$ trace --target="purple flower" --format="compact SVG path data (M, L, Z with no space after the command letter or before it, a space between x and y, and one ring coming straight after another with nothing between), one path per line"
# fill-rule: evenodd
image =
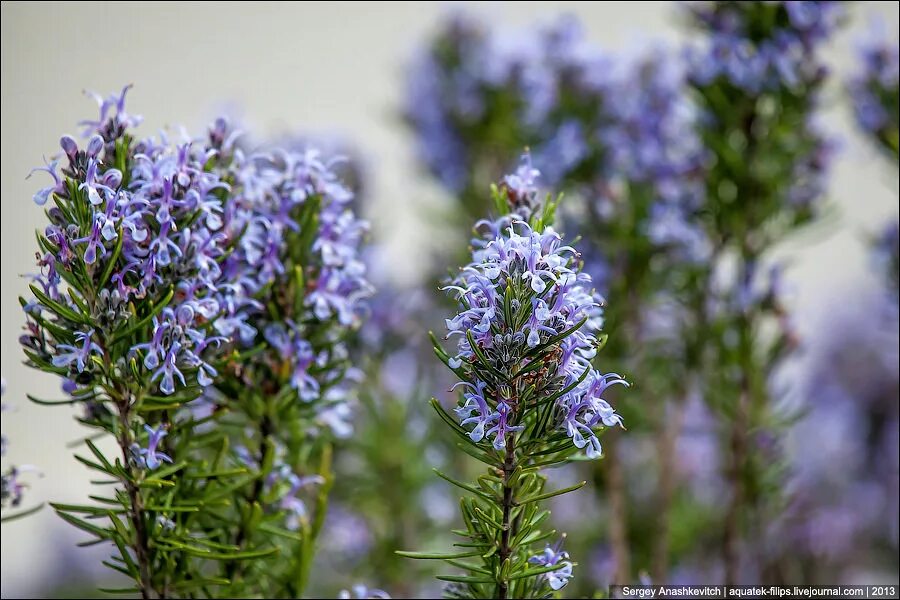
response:
M502 180L507 192L507 196L514 209L524 208L525 212L519 214L523 218L528 218L536 196L538 192L536 181L541 172L533 167L530 154L526 153L523 157L520 165L514 173L506 176Z
M36 171L42 171L46 172L53 178L54 184L43 188L37 191L33 197L34 202L40 206L45 205L51 193L61 194L65 194L66 191L64 183L59 177L56 172L58 161L55 160L48 163L43 167L37 167L31 170L28 177Z
M286 527L290 530L298 530L301 523L307 519L307 510L305 504L301 498L297 497L301 490L309 486L322 484L326 481L320 475L306 476L302 477L290 472L285 464L276 477L286 480L290 487L279 500L279 508L287 513L286 520Z
M460 424L464 426L475 423L475 427L469 432L469 436L474 442L479 442L485 437L485 427L499 418L499 412L492 410L484 397L484 391L487 383L479 381L476 386L466 382L457 382L451 390L459 386L465 386L471 389L463 394L466 403L454 409L460 420ZM473 411L478 413L472 417Z
M569 560L569 556L567 552L560 549L562 539L553 547L547 545L542 553L529 557L528 563L542 567L560 566L559 568L543 574L541 577L545 578L552 590L557 591L564 588L573 575L573 565Z
M152 381L160 380L160 390L165 394L169 395L175 392L175 377L177 376L183 386L187 384L181 371L177 367L176 362L182 345L176 341L169 348L166 353L162 365L152 375Z
M131 449L132 457L135 462L140 468L145 469L154 470L160 466L162 462L173 462L171 457L157 449L160 442L168 433L163 425L153 428L145 424L144 429L148 435L147 448L142 448L136 443L132 445Z
M37 468L31 465L23 465L21 466L12 466L4 473L0 479L0 500L4 504L8 503L12 507L16 507L20 506L23 499L25 490L29 487L27 483L23 482L20 477L23 473L34 472L38 472Z
M83 135L87 137L96 133L102 135L105 140L113 140L120 136L124 131L138 126L142 122L142 117L137 115L131 115L125 111L125 98L128 91L132 86L127 84L118 95L113 94L105 98L91 91L85 93L96 100L99 108L99 116L97 120L85 120L80 123L84 128Z
M90 233L88 236L71 240L71 244L86 244L86 248L83 257L85 264L92 265L97 261L98 250L101 257L106 255L106 248L103 241L110 232L105 226L107 222L104 218L102 213L98 213L92 225Z
M91 329L86 332L76 332L75 339L77 346L66 344L58 344L56 348L57 353L52 360L53 365L59 367L69 367L74 363L78 373L83 372L90 361L91 354L102 354L102 349L97 343L93 341L94 331L95 330Z
M391 597L388 593L380 589L374 588L370 588L362 584L359 584L352 586L351 590L342 590L339 595L338 598L342 600L347 600L356 599L360 600L369 599L390 599Z

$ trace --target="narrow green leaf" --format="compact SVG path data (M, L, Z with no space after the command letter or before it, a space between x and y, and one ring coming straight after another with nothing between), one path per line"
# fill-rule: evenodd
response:
M18 512L0 517L0 522L6 523L21 519L36 513L42 509L45 504L42 503L34 507Z
M492 577L474 577L466 576L444 575L437 575L436 579L443 581L473 584L495 583L497 581Z
M118 229L118 238L111 257L108 259L105 267L96 286L98 290L103 288L111 275L115 267L122 250L124 237L121 225Z
M114 477L119 477L117 472L107 470L103 465L94 462L77 454L73 454L74 458L83 464L90 468L107 474Z
M56 503L50 503L54 510L94 515L107 516L112 512L124 512L124 508L118 509L112 509L104 507L100 507L83 505L66 504Z
M82 324L90 324L83 317L71 309L53 300L42 291L39 287L34 284L30 284L29 287L32 291L37 299L46 307L58 315L72 322Z
M174 464L164 467L153 472L154 478L159 479L163 479L170 476L179 471L187 466L187 461L179 461Z
M474 510L477 515L495 527L498 531L502 531L504 528L502 524L498 521L489 515L484 510L477 506L476 506Z
M257 550L238 552L217 552L194 546L184 545L178 549L191 555L211 560L224 561L249 560L268 557L279 552L279 548L275 547Z
M168 587L181 591L186 591L209 586L226 586L231 585L231 581L229 579L221 578L205 578L201 579L188 579L173 583Z
M78 308L81 312L81 316L83 319L90 320L91 318L91 312L85 301L70 287L66 290L69 297L72 301Z
M26 393L26 397L32 402L39 405L50 406L63 405L67 405L83 402L86 400L79 398L73 398L62 400L43 400L34 396L30 394Z
M449 565L454 566L461 569L490 576L492 573L486 569L482 568L481 566L450 559L445 560Z
M233 476L238 475L243 475L249 473L249 469L241 467L241 468L226 469L217 471L206 471L194 473L192 472L188 473L183 477L186 479L209 479Z
M100 562L105 566L129 577L134 577L134 574L130 572L127 568L118 565L106 560Z
M471 485L461 482L452 478L435 468L431 469L441 478L458 487L487 500L496 501L496 499Z
M469 440L469 443L457 443L456 446L464 452L483 463L491 467L495 467L499 461L476 448L475 443Z
M92 534L101 539L111 539L114 534L112 531L94 525L67 513L60 509L57 509L51 502L51 506L54 506L58 515L66 521L84 531Z
M516 580L541 575L559 569L559 565L557 564L524 571L517 574L512 574L507 578L510 580Z
M439 553L433 553L409 551L402 551L398 550L394 553L405 558L428 560L444 560L473 557L482 555L482 551L473 551L449 554Z
M172 506L152 505L144 506L145 510L158 512L162 513L166 513L170 512L175 513L192 513L199 512L200 508L196 506Z
M263 523L257 528L261 531L289 540L302 543L304 540L303 536L297 533L277 527L267 523Z
M139 487L159 488L170 487L170 488L175 486L175 483L171 481L157 479L149 478L142 481L138 482Z
M586 485L586 481L581 481L580 483L558 490L541 494L515 502L516 506L521 506L528 503L540 501L574 491Z
M90 439L86 439L85 444L91 451L94 455L108 471L113 471L114 469L113 465L109 463L109 462L103 454L97 447Z

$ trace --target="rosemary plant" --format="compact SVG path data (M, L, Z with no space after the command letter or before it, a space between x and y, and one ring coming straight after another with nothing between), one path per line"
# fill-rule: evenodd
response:
M141 120L125 111L126 87L120 95L99 99L100 119L85 123L87 142L83 147L67 135L61 139L63 167L60 177L56 160L42 168L54 181L34 195L35 202L45 206L49 225L37 236L40 273L34 277L31 299L21 299L27 318L26 333L20 338L30 367L61 377L69 399L58 401L33 400L41 404L76 404L84 409L79 421L91 431L76 459L95 473L94 483L107 491L91 495L92 504L51 504L61 517L91 536L87 543L109 543L115 550L105 565L133 580L133 586L109 591L137 593L146 598L176 596L228 582L209 575L208 562L254 559L254 555L224 549L201 528L202 511L229 504L233 474L223 467L221 454L196 461L199 451L219 447L227 441L223 431L198 429L207 420L182 409L216 377L217 352L229 338L218 333L220 264L230 247L221 230L222 200L228 196L228 186L207 167L208 149L197 144L135 139L132 130ZM107 437L115 441L116 455L100 449Z
M556 532L540 528L549 515L541 502L582 487L585 482L563 489L546 491L543 470L574 460L600 458L602 451L598 435L605 428L621 424L620 418L602 396L609 387L626 382L616 374L602 374L590 364L601 344L599 334L602 318L600 300L589 287L591 278L581 272L577 251L563 243L551 226L558 199L538 206L534 181L538 174L527 160L516 174L506 177L502 186L491 191L500 218L493 222L483 221L475 226L483 234L473 241L472 260L445 289L454 294L460 306L456 315L447 321L448 337L458 337L456 352L449 352L432 336L436 354L459 379L461 398L452 414L434 399L431 406L459 439L458 447L488 467L475 483L463 483L441 472L437 474L469 494L459 502L465 527L453 532L464 540L455 544L461 551L450 554L400 552L409 558L442 559L466 574L438 576L450 584L444 589L448 597L475 598L542 598L566 585L575 566L559 543L547 544ZM546 543L542 551L534 547Z
M219 532L219 541L235 551L261 554L272 560L223 562L220 576L232 582L226 596L300 597L309 581L316 542L325 520L328 494L333 482L331 467L333 441L350 435L350 392L360 376L350 363L345 341L360 325L371 290L358 254L367 225L351 212L352 193L331 170L338 160L324 161L316 151L267 150L247 153L238 142L239 134L222 119L210 131L210 145L216 149L217 166L235 193L224 206L224 231L239 242L222 264L227 281L222 330L233 333L236 341L215 383L200 402L203 412L211 414L218 429L228 432L230 445L228 455L232 468L247 471L228 511L210 512L209 529Z
M791 417L780 410L770 390L770 375L796 342L780 294L781 267L771 264L771 250L798 228L817 219L828 163L829 145L814 122L820 90L828 72L818 59L818 49L836 28L842 9L838 2L783 2L761 3L705 2L688 5L695 24L708 35L703 46L689 48L689 78L702 115L697 128L709 154L705 201L697 213L712 246L714 259L697 279L700 283L693 309L699 322L706 323L704 396L723 424L722 448L728 458L724 476L729 488L728 508L723 523L723 550L726 584L741 583L755 567L764 574L770 565L762 545L766 510L780 510L781 467L776 444Z

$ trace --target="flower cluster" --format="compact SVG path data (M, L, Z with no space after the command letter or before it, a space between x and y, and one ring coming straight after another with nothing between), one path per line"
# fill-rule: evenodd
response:
M636 255L642 252L641 245L667 259L667 265L682 261L692 265L707 260L710 254L709 239L695 223L693 217L705 198L703 175L707 158L696 131L697 114L686 93L684 68L662 47L654 47L635 55L619 59L610 74L610 86L603 98L604 123L588 141L597 157L590 176L579 174L574 182L590 203L588 211L599 231L591 234L592 251L608 246L617 249L627 244L636 245L630 252ZM590 262L611 266L612 261L608 251ZM609 285L607 279L627 275L607 273L597 282L605 291ZM646 242L635 243L635 237Z
M161 310L151 309L151 338L137 340L127 353L147 369L163 394L172 395L178 385L187 386L186 370L200 387L209 385L217 372L203 356L225 339L210 333L208 325L221 312L216 290L221 274L219 262L226 250L221 218L222 206L219 192L228 188L217 175L204 169L209 151L187 142L176 144L148 139L135 143L128 129L141 121L124 110L127 87L119 95L100 100L100 120L87 123L88 141L82 149L72 137L64 136L60 143L66 164L57 174L58 160L40 168L52 177L54 184L39 191L33 199L42 206L52 197L54 205L46 211L50 221L41 240L40 272L33 276L36 299L25 305L30 320L40 326L31 326L21 342L35 363L50 363L60 374L86 388L111 357L109 343L127 338L144 315L135 315L129 307L134 303L160 302ZM46 313L54 310L59 318L55 326L46 326ZM68 284L68 294L62 291L63 282Z
M689 10L698 23L709 30L705 46L688 48L687 56L692 78L703 86L721 77L752 96L762 92L803 86L805 81L821 77L824 69L819 63L809 60L809 53L814 46L824 41L833 33L843 13L841 3L814 1L787 1L765 3L701 2L689 3ZM775 25L765 38L758 40L757 18Z
M303 585L296 574L308 575L328 493L330 445L334 438L350 436L351 394L360 372L352 366L347 341L368 314L367 298L373 293L360 252L368 225L354 214L354 194L341 178L342 158L324 158L317 150L292 144L288 147L252 146L251 141L225 119L218 119L209 130L208 145L214 149L213 170L229 183L231 193L222 208L222 230L232 249L222 260L218 297L222 312L214 327L219 334L232 339L231 352L201 404L241 427L229 428L235 461L252 475L229 517L233 544L245 551L277 551L273 540L243 516L264 507L266 527L293 530L305 545L278 569L225 564L221 575L227 579L241 572L239 595L252 593L261 580L277 582L292 595L301 595ZM315 506L308 510L304 496L315 484Z
M684 71L662 46L632 57L617 57L590 45L575 19L564 18L533 30L493 27L459 14L445 26L426 51L420 55L410 77L406 115L417 136L424 163L447 188L464 196L486 184L479 177L491 178L525 147L530 148L547 185L569 189L589 200L590 215L612 227L627 224L656 245L679 251L681 257L701 261L708 253L707 243L688 218L703 197L702 170L704 156L694 126L695 116L684 92ZM624 214L640 193L649 196L647 214L635 225ZM471 206L472 215L480 215L483 207Z
M262 367L278 372L283 361L290 364L290 383L302 401L309 402L326 394L336 400L340 394L334 385L353 382L346 377L347 351L341 339L346 332L358 326L366 312L365 300L372 294L358 250L368 226L351 212L352 193L333 172L341 159L324 160L315 149L292 151L279 149L248 153L236 143L240 134L220 119L210 131L211 144L218 148L226 176L241 191L225 207L225 230L230 238L237 238L235 250L223 261L223 278L227 280L220 297L225 314L216 325L220 333L236 337L244 348L264 340L272 351L257 357ZM274 313L268 308L274 303L279 309Z
M504 449L509 434L524 428L518 422L514 405L521 401L513 389L502 395L503 381L521 379L535 386L536 397L544 394L554 397L557 409L557 424L591 459L601 456L601 446L594 432L595 427L621 425L621 420L602 395L611 385L628 384L617 374L601 374L590 365L598 346L597 336L602 325L601 300L590 287L590 277L578 269L578 254L572 247L563 245L561 238L550 226L538 232L524 221L503 219L500 223L481 222L487 230L484 238L476 240L471 262L445 289L453 291L460 304L460 313L446 321L448 337L459 337L457 354L448 359L451 369L464 372L483 363L495 377L462 381L464 403L455 410L463 426L472 425L471 439L477 442L487 437L496 449ZM545 363L536 358L549 351L550 356Z
M564 19L531 35L513 30L494 30L473 18L460 14L451 19L426 50L418 57L409 77L406 117L417 133L421 154L426 165L450 190L457 191L482 183L469 181L473 174L483 170L482 163L487 157L495 169L503 168L525 146L531 146L550 184L556 184L585 160L588 153L584 137L593 133L589 120L579 121L577 114L581 108L593 115L598 98L607 91L606 59L586 44L574 19ZM508 149L514 149L512 156L502 156Z
M119 501L128 513L127 529L102 530L73 515L96 509L72 505L56 509L70 522L92 534L113 540L143 596L163 595L175 565L194 564L183 539L214 528L234 542L216 554L226 583L237 573L240 559L277 553L269 535L254 538L246 515L266 507L268 527L302 530L303 546L278 574L258 569L253 572L284 585L294 597L303 593L295 572L309 570L320 519L309 519L299 492L312 484L325 482L331 454L329 430L340 436L348 434L348 393L355 380L344 339L360 324L371 290L358 252L367 227L352 211L353 195L317 151L266 147L254 152L226 119L215 120L204 137L174 141L165 136L137 140L131 131L141 120L124 109L127 87L119 94L100 100L100 119L84 123L88 140L82 147L69 135L61 139L63 167L56 160L42 168L53 180L33 198L48 209L49 226L40 236L39 273L33 276L33 300L22 300L28 321L21 341L31 366L62 376L69 401L86 407L83 423L113 434L123 455L113 462L88 440L92 459L84 463L120 483ZM252 447L253 462L209 479L209 447L238 447L229 437ZM235 495L234 510L212 522L203 514L182 510L223 494ZM245 573L233 594L253 589L259 580ZM149 477L169 493L163 502L143 481ZM317 496L316 513L324 518L325 490ZM178 544L154 546L154 535L164 535ZM235 483L236 474L253 474ZM273 460L277 448L284 460Z
M775 193L766 195L782 207L792 207L803 220L812 212L814 201L822 196L832 148L816 122L814 110L819 100L819 90L828 72L817 53L838 27L844 8L835 2L790 1L763 3L702 2L688 4L691 16L706 35L704 43L686 48L688 79L700 93L705 110L701 126L722 129L732 126L721 121L721 115L727 114L738 120L745 118L744 129L728 139L728 147L716 148L715 153L729 152L729 156L717 156L718 160L738 161L738 155L754 145L760 137L767 136L770 147L765 154L771 162L772 180L790 181L791 185L777 186ZM778 129L779 122L789 123L790 133L767 134ZM727 185L721 191L725 199L734 195ZM776 156L790 155L790 161L777 161Z
M863 129L877 140L896 157L900 147L898 115L900 111L900 53L896 39L890 40L883 36L878 36L864 44L860 49L861 71L849 81L849 88L852 96L856 120Z

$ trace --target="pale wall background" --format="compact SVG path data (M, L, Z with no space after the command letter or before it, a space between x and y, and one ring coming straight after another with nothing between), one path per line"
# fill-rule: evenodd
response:
M143 133L179 123L197 133L220 108L234 109L261 132L276 132L285 127L304 132L339 133L353 140L368 159L375 236L387 239L398 256L407 246L432 239L418 218L447 199L415 171L411 139L396 121L406 60L447 9L447 4L404 3L372 4L167 3L163 4L80 3L2 3L2 157L0 161L2 232L2 292L0 296L2 373L9 384L4 402L14 405L17 411L2 413L3 431L10 439L9 461L39 465L45 476L34 483L25 505L44 500L76 501L88 493L87 473L66 452L65 444L82 436L68 409L32 406L24 397L26 391L48 398L59 397L57 381L24 368L17 338L23 321L17 296L28 288L21 276L34 268L34 229L43 226L43 213L30 199L41 180L24 180L30 168L55 151L61 133L76 133L76 121L95 115L95 105L80 94L83 88L107 94L130 82L135 85L129 100L130 111L145 115ZM897 210L896 177L855 132L842 88L833 86L824 122L841 140L841 153L829 188L839 232L826 236L811 236L795 246L800 258L790 273L799 325L813 340L816 328L828 322L829 312L856 300L861 285L871 289L873 279L863 247L864 235ZM503 2L479 7L494 18L521 25L565 11L578 14L594 40L610 49L634 47L652 39L679 40L681 33L672 3ZM81 539L47 509L34 517L2 526L2 597L39 594L52 579L90 564L73 544ZM874 18L897 30L897 3L855 3L850 9L852 22L827 51L831 66L842 79L854 65L854 44ZM412 282L414 273L402 273L399 278ZM393 226L388 232L384 216L389 214Z

